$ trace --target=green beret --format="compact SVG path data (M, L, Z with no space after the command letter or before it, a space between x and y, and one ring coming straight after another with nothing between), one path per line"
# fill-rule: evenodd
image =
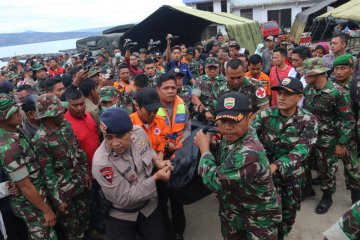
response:
M348 65L353 66L354 64L354 60L352 54L348 53L349 54L345 54L338 57L334 60L333 65L335 67L341 65Z

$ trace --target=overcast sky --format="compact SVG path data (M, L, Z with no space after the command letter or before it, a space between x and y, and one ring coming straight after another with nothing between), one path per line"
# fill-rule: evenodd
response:
M139 22L148 16L162 5L167 5L184 6L182 0L90 0L0 0L0 33L6 33L30 31L57 32L103 27L109 27L124 24Z

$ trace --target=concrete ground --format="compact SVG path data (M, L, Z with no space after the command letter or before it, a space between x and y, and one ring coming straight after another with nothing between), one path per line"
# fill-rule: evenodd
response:
M314 210L320 200L322 195L319 186L313 186L317 194L315 197L304 200L301 205L301 210L298 211L296 221L290 234L285 240L307 240L314 239L319 240L323 239L322 233L336 221L337 221L344 211L351 206L350 192L346 190L342 164L340 162L339 166L339 170L337 173L337 190L333 198L333 204L329 211L325 214L321 215L316 214ZM218 210L218 204L215 195L211 195L191 205L185 206L186 222L187 220L186 228L184 236L185 240L221 240L220 223L219 218L217 214Z

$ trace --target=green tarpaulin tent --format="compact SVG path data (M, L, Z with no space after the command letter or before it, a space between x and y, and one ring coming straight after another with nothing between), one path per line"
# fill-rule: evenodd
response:
M360 0L352 0L332 10L317 17L316 20L321 20L327 18L336 18L340 19L351 20L360 22Z
M160 40L162 41L160 48L163 49L166 47L166 43L165 38L168 32L174 35L180 36L180 42L190 46L199 41L202 40L203 33L209 25L215 24L224 25L228 32L229 37L236 39L242 47L247 48L251 53L255 51L257 44L261 42L261 34L258 23L229 13L216 13L192 9L185 7L181 7L164 5L141 22L125 33L122 39L130 38L131 39L138 42L138 48L147 46L149 39Z

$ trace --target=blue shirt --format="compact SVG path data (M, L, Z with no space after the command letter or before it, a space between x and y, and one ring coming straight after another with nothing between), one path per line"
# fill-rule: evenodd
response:
M183 84L185 85L190 83L190 81L193 77L193 76L187 64L181 61L176 63L177 62L173 61L174 60L170 61L166 68L166 72L168 72L172 69L176 67L178 67L180 70L184 75L184 79Z

